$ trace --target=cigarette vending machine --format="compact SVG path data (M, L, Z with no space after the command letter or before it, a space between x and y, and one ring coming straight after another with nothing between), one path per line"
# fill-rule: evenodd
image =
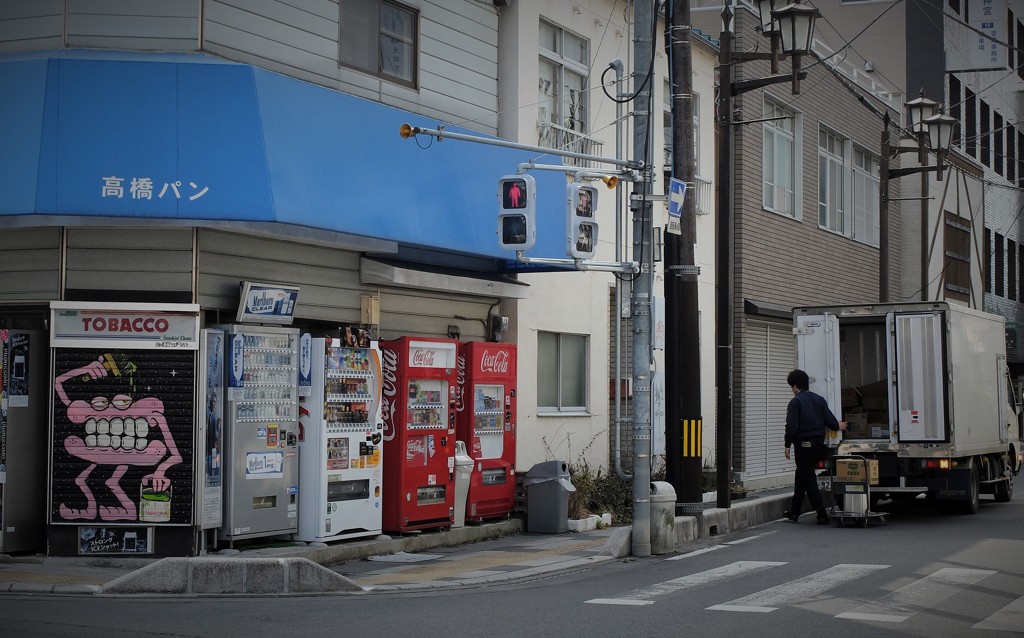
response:
M298 351L299 331L293 328L237 325L225 326L227 394L224 434L224 482L225 508L220 537L230 541L265 536L291 534L297 531L298 501Z
M454 520L455 413L457 342L450 339L403 337L397 340L381 342L383 378L384 416L384 472L383 530L396 532L451 526Z
M364 348L346 344L341 339L317 338L305 333L301 338L299 423L300 480L299 519L297 540L319 542L379 534L382 530L383 428L381 417L381 382L380 353L376 342L367 342Z
M516 438L516 392L517 352L515 344L480 342L460 343L458 365L457 439L465 442L470 457L475 461L468 492L466 519L474 521L497 517L506 516L512 511L514 503Z
M41 331L10 330L0 327L0 553L45 549L46 544L45 523L46 519L47 447L47 413L49 393L47 379L47 335Z

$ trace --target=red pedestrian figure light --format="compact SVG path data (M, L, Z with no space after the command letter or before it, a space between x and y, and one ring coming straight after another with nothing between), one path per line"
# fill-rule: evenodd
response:
M525 182L521 180L511 180L503 182L503 207L506 209L521 209L527 207L527 200Z

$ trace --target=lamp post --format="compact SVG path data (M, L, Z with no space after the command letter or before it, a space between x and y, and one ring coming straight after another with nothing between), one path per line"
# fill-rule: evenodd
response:
M810 50L817 9L798 4L791 4L777 10L773 10L774 0L763 0L759 3L762 32L773 40L773 53L755 53L733 54L733 20L735 15L728 1L722 12L723 29L720 35L719 90L718 186L716 280L717 286L716 355L716 467L717 508L727 508L731 505L733 418L733 334L734 324L733 275L734 271L733 202L733 97L751 90L791 80L794 94L799 94L800 68L799 58ZM763 78L733 80L734 65L756 59L773 59L773 76ZM778 46L793 59L793 70L791 74L774 75L777 70Z
M922 212L921 235L921 290L922 300L928 300L927 220L928 208L925 190L927 184L926 173L935 172L938 180L942 181L945 156L950 147L953 135L958 123L956 119L942 113L939 104L921 96L907 103L909 131L916 137L920 166L890 169L890 161L899 154L913 150L891 145L889 112L883 116L883 129L881 137L879 172L880 183L879 194L879 302L889 302L889 282L890 266L889 243L889 224L890 180L913 174L922 174L921 208ZM925 165L929 149L936 154L936 166Z

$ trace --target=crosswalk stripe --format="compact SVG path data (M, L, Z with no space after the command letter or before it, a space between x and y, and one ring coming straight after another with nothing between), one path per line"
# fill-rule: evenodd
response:
M972 629L1020 632L1024 631L1024 595L982 621L972 626Z
M867 604L850 611L839 614L835 617L841 618L882 622L902 622L910 618L922 609L935 607L943 601L970 586L998 572L990 570L951 568L943 568L929 575L892 592L876 603Z
M659 583L630 591L617 598L607 599L603 598L584 601L593 604L637 604L652 603L651 599L667 595L679 590L701 586L716 581L754 573L787 564L783 562L753 561L738 561L728 565Z
M890 565L839 564L811 575L780 585L719 605L711 606L708 610L747 612L772 612L780 606L805 600L812 596L831 589L849 581L855 580L875 571L888 568Z
M729 547L758 539L776 532L768 532L752 536L734 540L720 544L707 547L683 554L677 555L664 559L670 561L682 560Z

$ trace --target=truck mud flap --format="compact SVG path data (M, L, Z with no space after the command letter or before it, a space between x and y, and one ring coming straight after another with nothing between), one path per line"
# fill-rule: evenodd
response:
M969 468L965 470L951 471L944 475L945 478L926 481L929 487L929 493L934 494L935 500L969 500L971 495L970 486L970 481L971 473Z

